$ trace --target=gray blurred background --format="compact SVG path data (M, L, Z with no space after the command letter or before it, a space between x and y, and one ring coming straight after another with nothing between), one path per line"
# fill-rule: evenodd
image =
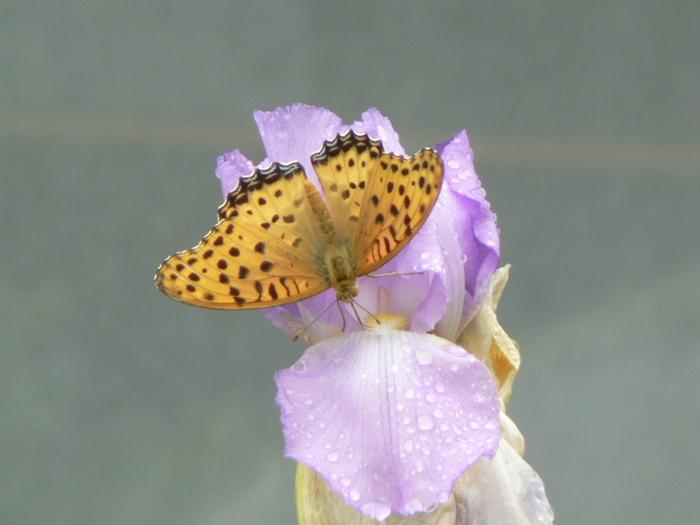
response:
M285 458L272 374L296 361L306 347L272 328L261 313L223 313L182 306L163 297L151 283L156 266L171 252L192 246L212 226L222 197L213 172L217 155L238 146L257 163L265 155L251 113L299 101L329 107L349 122L374 105L391 118L408 152L442 141L465 127L472 140L478 170L502 229L503 261L514 265L499 312L502 324L522 345L523 363L509 411L527 439L526 458L542 475L559 524L696 523L700 512L700 264L700 4L694 1L382 2L81 1L39 2L0 2L0 339L0 521L13 525L210 524L294 524L293 462Z

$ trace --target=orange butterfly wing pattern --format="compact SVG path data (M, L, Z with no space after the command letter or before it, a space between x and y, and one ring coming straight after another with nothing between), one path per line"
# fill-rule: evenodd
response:
M427 148L408 158L384 152L381 141L351 132L326 143L320 152L312 157L313 165L324 191L332 219L341 237L352 244L357 275L366 275L382 266L399 253L426 221L436 202L441 189L444 172L443 161L434 149Z
M301 165L294 163L288 165L274 164L267 170L257 170L249 177L243 177L219 210L219 222L196 247L170 256L160 267L156 275L156 285L167 295L182 302L198 306L225 309L251 309L280 305L304 299L329 288L314 255L323 249L319 242L322 238L309 204L304 184L307 178Z
M398 254L425 222L437 199L442 183L444 167L436 150L426 149L409 158L384 153L381 142L351 131L328 142L311 159L325 195L325 202L316 187L308 180L301 164L275 164L241 179L219 210L219 222L196 247L170 256L156 272L156 285L167 295L181 302L203 307L225 309L251 309L283 305L310 297L334 286L339 300L350 301L357 293L357 277L370 273Z

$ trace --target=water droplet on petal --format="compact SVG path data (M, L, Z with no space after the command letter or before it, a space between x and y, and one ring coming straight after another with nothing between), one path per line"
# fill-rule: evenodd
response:
M445 390L445 386L443 383L437 382L434 387L437 392L439 393L443 393Z
M354 501L358 501L360 497L360 493L356 489L352 489L349 495L351 500Z
M416 461L416 470L419 474L420 473L422 472L424 467L423 464L422 459L421 461L420 459Z
M331 453L330 453L326 456L329 461L333 462L337 461L339 457L339 453L337 452L333 452Z
M350 478L346 477L344 477L340 479L340 484L347 487L348 486L352 483L351 482Z
M404 393L405 397L409 399L413 399L415 397L415 393L414 390L409 388Z
M432 357L429 353L422 349L417 349L415 354L417 362L421 365L430 365L433 361Z
M421 430L430 430L434 427L434 423L433 421L430 417L426 416L419 416L418 421L418 425Z
M447 167L451 169L457 169L460 167L460 163L458 160L454 159L450 159L447 163Z

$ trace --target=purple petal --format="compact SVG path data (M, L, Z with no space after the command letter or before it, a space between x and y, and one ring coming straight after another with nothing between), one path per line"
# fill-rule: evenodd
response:
M316 470L347 503L376 519L385 519L391 512L406 515L428 510L448 499L455 481L481 457L494 457L500 440L499 401L490 374L484 364L460 348L440 338L426 334L391 330L384 322L373 331L359 331L324 341L311 347L291 369L280 371L276 376L278 391L277 401L281 408L287 455Z
M458 241L457 229L447 203L454 198L446 184L438 201L430 216L421 230L398 257L401 267L400 271L412 271L402 267L409 261L420 262L413 271L431 272L433 276L430 290L423 301L412 314L411 329L417 331L430 331L435 330L437 335L450 340L454 340L461 317L465 292L464 287L465 281L461 247Z
M235 188L241 176L248 175L254 172L256 166L237 149L232 150L234 151L227 152L217 158L216 176L220 179L224 198Z
M303 165L310 179L317 182L310 160L310 156L321 148L325 140L331 139L336 135L347 130L342 121L336 114L324 108L298 103L291 106L278 108L268 112L258 110L254 111L254 118L258 126L269 160L273 162L288 163L296 160Z
M362 119L354 122L350 127L356 132L361 133L366 133L372 138L381 140L385 151L393 153L397 155L405 155L405 151L400 142L399 135L394 129L390 120L386 117L376 108L370 108L362 114Z
M467 293L462 321L463 326L473 314L488 290L490 278L498 266L500 257L499 231L496 224L496 216L490 209L490 205L486 199L486 194L476 173L473 162L474 157L466 132L462 131L447 141L436 146L445 164L445 179L456 199L449 203L449 213L459 227L457 231L462 253L466 257L465 264L466 289Z

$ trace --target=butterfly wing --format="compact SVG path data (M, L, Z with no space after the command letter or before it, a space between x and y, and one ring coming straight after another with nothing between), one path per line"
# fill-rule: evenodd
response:
M222 309L255 309L286 304L310 297L328 289L330 285L316 256L321 250L318 222L313 213L304 186L306 175L300 163L293 163L288 165L274 164L268 169L258 170L248 177L243 177L219 210L219 222L195 248L172 255L164 261L156 273L156 284L165 294L179 301L198 306Z
M442 185L444 166L438 153L432 149L425 149L410 158L385 153L380 141L371 139L366 135L349 132L329 142L311 159L324 191L330 214L339 236L352 244L357 275L365 275L379 268L400 252L425 222L436 202Z

